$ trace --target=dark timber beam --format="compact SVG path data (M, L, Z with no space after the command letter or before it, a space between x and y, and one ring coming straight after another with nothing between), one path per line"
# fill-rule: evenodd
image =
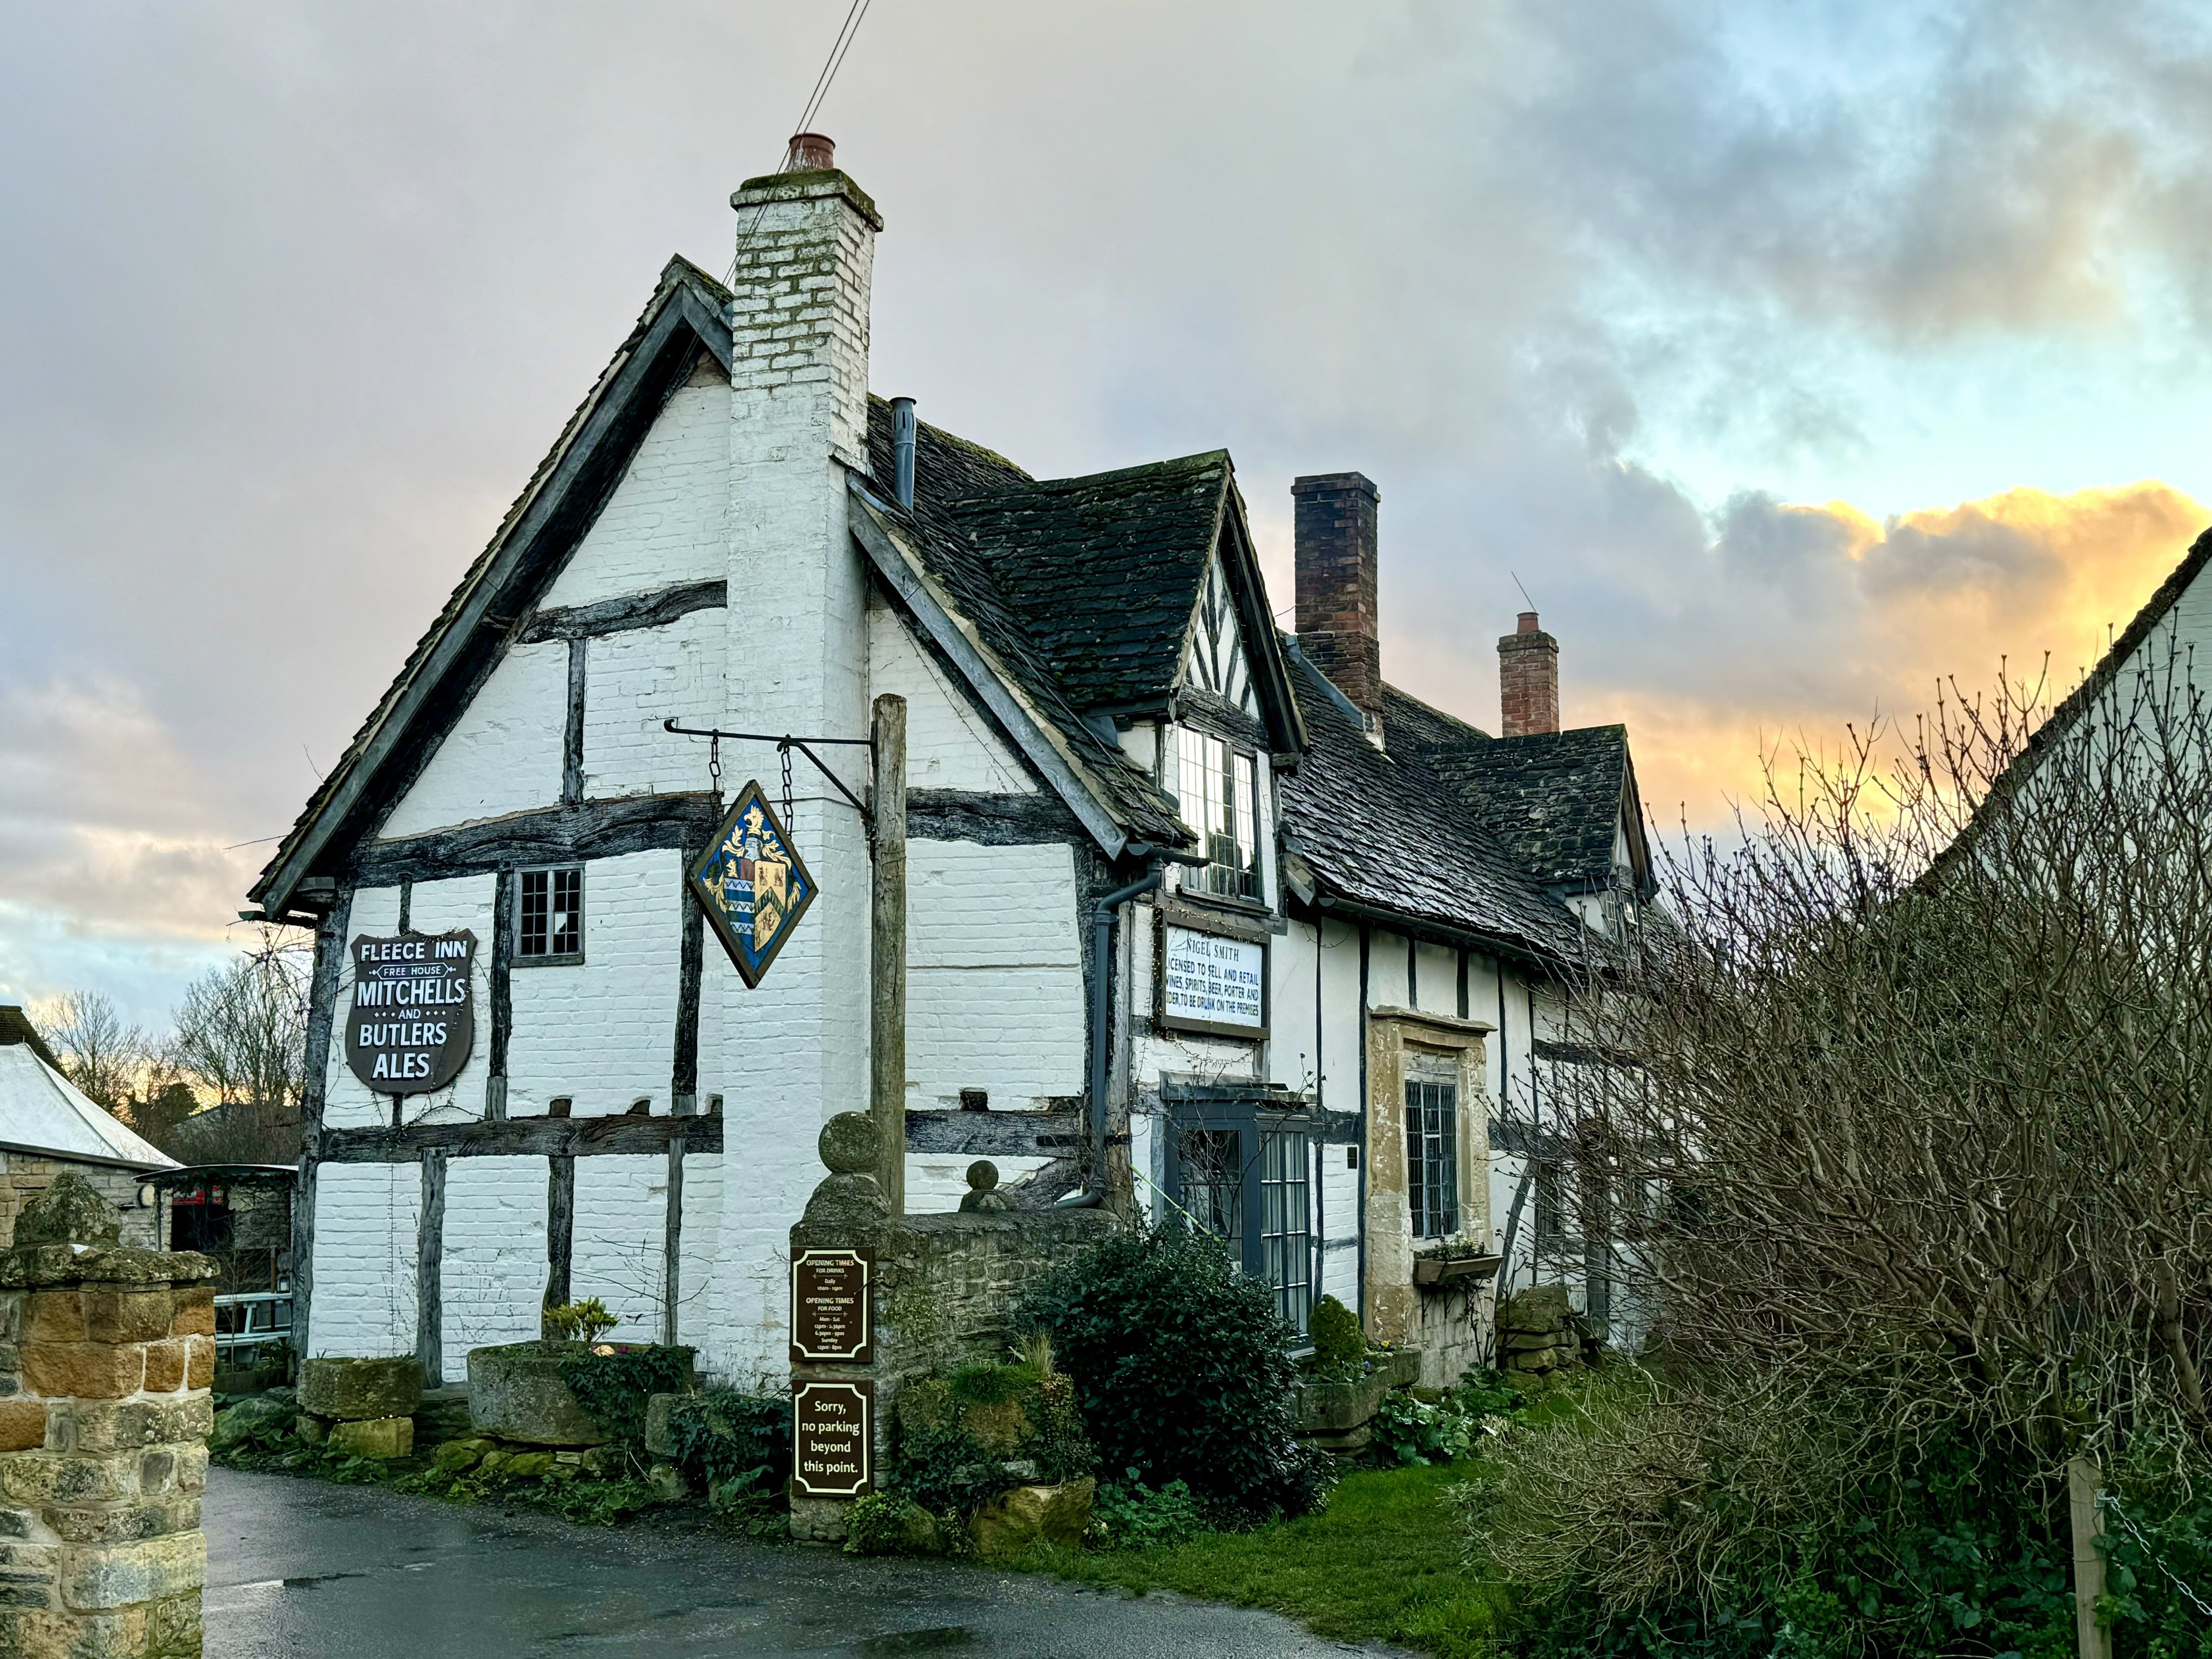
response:
M664 1297L661 1342L672 1347L678 1343L680 1292L680 1262L683 1210L685 1138L672 1135L667 1144L667 1174L664 1243L663 1281Z
M318 927L309 995L301 1097L299 1178L295 1187L292 1241L293 1320L298 1352L306 1353L312 1315L318 1150L320 1142L333 1023L342 972L346 960L351 895L342 891ZM166 1232L156 1239L159 1248L169 1247Z
M683 1138L692 1154L720 1153L723 1149L723 1119L718 1115L675 1117L623 1115L590 1117L534 1117L413 1123L397 1130L383 1127L324 1131L319 1159L326 1163L411 1163L433 1148L453 1157L498 1156L569 1157L612 1155L657 1156L664 1153L672 1138Z
M532 643L560 639L574 640L665 625L700 610L725 607L726 601L726 581L717 580L678 586L585 605L539 611L524 623L518 634L519 643Z
M443 1386L442 1340L442 1232L445 1206L447 1152L427 1147L421 1154L422 1196L418 1225L416 1273L417 1297L417 1356L422 1366L425 1387L435 1389Z
M1085 1117L1080 1110L1043 1111L908 1110L905 1115L906 1143L908 1152L972 1156L1066 1157L1084 1145Z
M548 1273L542 1308L546 1312L571 1302L571 1273L573 1256L574 1198L574 1157L559 1154L549 1159L547 1241ZM541 1334L550 1338L553 1333L541 1325Z
M681 849L704 843L721 816L714 794L699 792L581 801L430 834L363 844L356 854L349 879L356 886L392 885L409 879L438 879L487 873L531 865L565 863L663 848Z
M912 840L963 841L994 846L1089 842L1091 836L1060 800L1049 793L1006 794L945 789L910 789L907 799L907 834Z

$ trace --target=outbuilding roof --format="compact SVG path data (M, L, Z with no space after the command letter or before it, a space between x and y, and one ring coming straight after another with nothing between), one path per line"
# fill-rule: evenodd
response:
M149 1170L172 1166L175 1161L129 1129L44 1061L27 1042L0 1042L0 1149L61 1159Z

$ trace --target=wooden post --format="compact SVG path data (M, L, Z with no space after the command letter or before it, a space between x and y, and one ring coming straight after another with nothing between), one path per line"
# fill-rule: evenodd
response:
M426 1389L442 1387L442 1227L446 1190L447 1154L442 1149L425 1148L421 1159L422 1191L417 1242L417 1352Z
M565 1305L571 1300L574 1188L574 1156L557 1153L549 1158L548 1218L547 1227L548 1275L542 1306L546 1310Z
M667 1151L667 1182L664 1249L664 1301L661 1341L672 1347L678 1342L680 1287L680 1259L685 1145L686 1136L680 1129L670 1135Z
M2106 1560L2097 1547L2104 1528L2097 1498L2100 1476L2094 1462L2077 1456L2068 1462L2068 1477L2076 1610L2077 1644L2081 1659L2112 1659L2111 1633L2097 1623L2095 1604L2106 1589Z
M874 699L872 714L874 855L872 886L871 1036L871 1114L878 1128L878 1182L891 1216L904 1213L907 951L906 702L900 696L884 694Z

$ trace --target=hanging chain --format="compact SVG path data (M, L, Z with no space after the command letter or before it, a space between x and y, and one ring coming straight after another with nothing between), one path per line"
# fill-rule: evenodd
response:
M710 791L719 803L721 793L720 786L721 767L719 750L720 739L718 736L711 741L708 769L710 782Z
M779 745L781 764L781 784L784 826L787 833L790 831L793 812L793 775L790 744L787 743Z

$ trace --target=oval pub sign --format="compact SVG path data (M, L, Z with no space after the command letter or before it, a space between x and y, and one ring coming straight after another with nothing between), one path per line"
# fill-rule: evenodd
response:
M346 1049L350 1067L365 1085L380 1094L412 1094L442 1088L457 1076L471 1053L473 1034L472 969L477 941L466 930L439 935L407 934L395 938L356 937L349 950L355 991L346 1027Z

